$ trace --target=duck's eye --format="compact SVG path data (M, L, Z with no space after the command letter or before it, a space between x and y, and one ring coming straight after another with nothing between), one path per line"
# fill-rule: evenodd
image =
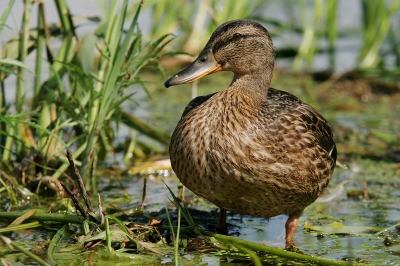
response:
M242 35L238 33L236 33L233 35L233 39L236 40L242 37Z

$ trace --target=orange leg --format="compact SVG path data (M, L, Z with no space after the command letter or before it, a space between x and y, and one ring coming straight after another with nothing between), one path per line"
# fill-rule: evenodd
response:
M297 229L298 219L300 215L300 214L295 213L297 214L290 214L286 222L285 229L286 227L286 236L285 241L286 239L285 247L295 246L294 242L293 241L293 237L296 230Z
M226 210L222 208L220 208L219 215L219 217L217 226L216 230L217 232L222 234L226 234L228 233L226 221Z

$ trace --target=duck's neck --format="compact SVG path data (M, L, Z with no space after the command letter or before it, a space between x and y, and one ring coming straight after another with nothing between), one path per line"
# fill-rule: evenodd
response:
M230 87L238 88L245 93L249 95L252 95L257 98L261 100L266 99L271 81L272 77L272 73L267 75L264 71L264 73L257 73L241 74L235 73L232 81Z

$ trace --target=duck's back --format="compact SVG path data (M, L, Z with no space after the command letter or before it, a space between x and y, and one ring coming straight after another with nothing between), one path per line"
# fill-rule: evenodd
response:
M185 110L179 123L173 134L170 147L170 152L172 167L185 186L197 194L209 200L218 206L235 212L264 217L270 217L284 213L300 212L317 198L328 183L334 168L336 157L336 150L330 127L324 118L311 107L289 93L270 88L266 101L256 107L249 103L247 98L228 89L211 95L198 97L191 101Z

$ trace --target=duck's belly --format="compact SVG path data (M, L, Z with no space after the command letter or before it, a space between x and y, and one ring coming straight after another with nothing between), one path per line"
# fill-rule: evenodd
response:
M291 164L289 158L281 158L277 161L276 154L281 152L277 147L264 147L246 135L237 135L231 139L218 133L203 129L200 136L196 135L199 130L188 131L178 127L173 134L170 150L172 168L185 186L196 194L207 199L219 207L238 213L261 217L271 217L281 214L299 213L316 199L322 191L324 186L319 185L319 177L313 177L312 167L302 165L310 163L308 158L302 158L299 162ZM223 138L223 142L218 137Z

